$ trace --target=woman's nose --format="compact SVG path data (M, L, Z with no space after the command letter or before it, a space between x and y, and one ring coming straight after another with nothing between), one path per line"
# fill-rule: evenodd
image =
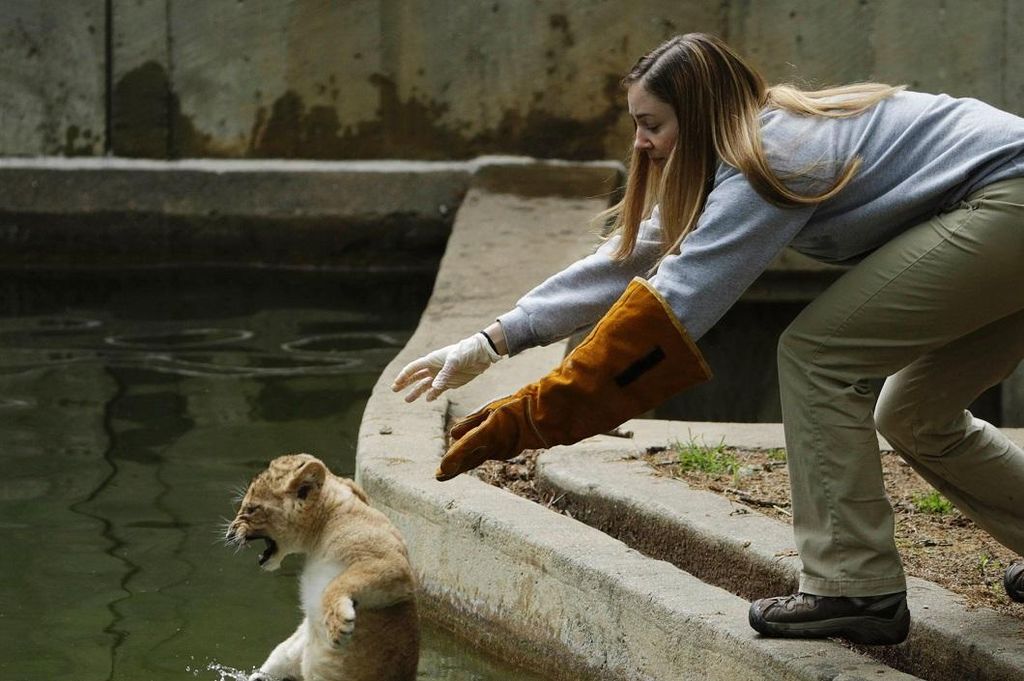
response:
M638 129L635 135L634 148L638 150L643 150L651 148L652 145L650 140L642 131Z

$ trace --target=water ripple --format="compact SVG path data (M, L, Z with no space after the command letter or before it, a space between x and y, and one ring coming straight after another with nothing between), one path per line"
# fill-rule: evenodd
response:
M188 329L160 334L122 334L109 336L104 339L107 344L120 347L155 349L180 348L196 348L217 346L250 340L254 335L252 331L241 329L197 328L199 329Z
M98 319L75 317L43 317L35 320L35 327L40 330L51 333L68 332L74 332L101 327L104 321Z
M400 334L385 332L343 332L345 333L321 334L309 336L281 344L281 349L297 355L320 356L335 356L340 354L371 350L388 349L392 351L400 348L405 344Z
M26 400L27 399L10 398L0 397L0 410L7 409L23 409L35 407L37 403L36 400L32 399Z

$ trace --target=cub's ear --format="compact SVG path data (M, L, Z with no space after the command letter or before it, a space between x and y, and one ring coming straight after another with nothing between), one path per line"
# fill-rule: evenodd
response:
M323 463L317 460L313 460L306 463L293 473L288 483L287 492L302 500L316 497L322 488L327 474L327 470Z
M367 495L363 489L353 479L343 478L342 482L349 487L358 498L365 504L369 505L369 500Z

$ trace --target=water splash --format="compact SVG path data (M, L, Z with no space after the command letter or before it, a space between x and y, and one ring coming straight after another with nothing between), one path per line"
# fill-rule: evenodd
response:
M215 681L248 681L252 673L256 671L255 669L249 672L233 668L217 663L212 662L207 665L206 670L214 672L219 675ZM192 672L194 676L198 676L198 668Z

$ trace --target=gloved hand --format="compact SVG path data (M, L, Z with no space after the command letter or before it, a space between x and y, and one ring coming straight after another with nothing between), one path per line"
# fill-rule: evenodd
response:
M405 402L413 402L425 393L427 401L432 401L446 390L464 385L487 369L490 365L501 359L501 355L493 349L483 333L479 332L457 343L434 351L425 356L410 363L403 368L393 381L392 390L398 392L412 385L412 389L405 397Z
M711 378L711 371L696 345L660 294L645 280L636 278L585 339L551 373L511 395L494 401L457 422L450 430L450 446L434 476L441 481L448 480L489 460L507 460L528 449L537 449L572 443L608 430L652 408L678 392Z

